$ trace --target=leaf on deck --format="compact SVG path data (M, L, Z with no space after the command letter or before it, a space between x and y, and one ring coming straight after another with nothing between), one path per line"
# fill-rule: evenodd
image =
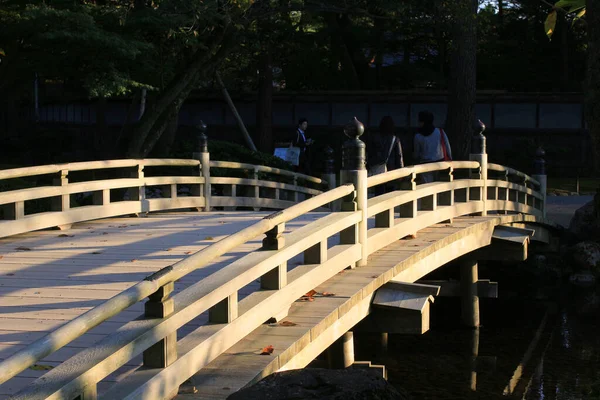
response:
M47 371L52 369L55 367L48 365L38 364L34 364L30 366L29 369L33 370L42 371Z
M281 326L285 326L287 327L292 326L296 326L297 324L291 321L289 321L285 320L287 321L282 321L278 324Z
M15 248L15 250L20 251L31 251L32 249L28 247L25 247L22 246Z
M273 353L274 349L272 345L267 345L269 346L264 347L261 351L260 355L271 355Z
M203 239L206 240L213 240L215 239L211 236L207 236Z
M321 295L324 297L330 297L335 296L335 293L327 292L323 292Z
M74 235L63 234L59 234L61 235L58 235L58 237L74 237Z

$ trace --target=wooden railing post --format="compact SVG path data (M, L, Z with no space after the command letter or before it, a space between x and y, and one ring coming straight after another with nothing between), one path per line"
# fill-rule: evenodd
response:
M361 211L361 220L358 224L358 242L361 246L362 250L362 258L357 262L357 266L365 266L367 262L368 249L367 246L367 181L366 158L366 145L359 138L364 132L364 125L354 117L352 121L344 127L344 133L350 138L343 145L341 180L341 184L352 183L355 188L355 200L356 210ZM342 205L342 211L355 211L346 208L350 205L346 203ZM341 239L344 240L344 232L342 232Z
M258 183L259 179L259 172L258 167L255 167L253 171L253 178L255 182L254 191L254 198L257 203L257 205L260 198L260 187ZM260 207L254 207L253 210L256 211L260 211Z
M64 194L60 196L52 199L51 209L54 211L62 212L70 210L70 194ZM59 170L60 176L52 181L55 186L67 187L68 183L68 170ZM64 225L60 225L57 227L61 230L66 230L71 228L72 224L66 224Z
M400 218L416 218L418 213L418 200L414 200L407 203L400 205L399 210L400 214ZM412 191L416 190L417 184L416 182L417 178L417 174L413 171L410 176L410 181L401 181L400 186L401 190L408 190Z
M277 290L282 288L287 285L287 262L284 263L276 267L261 277L261 289ZM282 235L285 229L285 224L281 223L270 230L266 232L266 236L263 240L262 250L279 250L283 248L285 244L285 239Z
M545 157L545 152L541 146L536 150L536 156L534 164L534 173L533 178L537 180L540 184L540 194L542 195L543 199L539 208L541 210L543 217L546 217L546 210L547 188L547 178L544 155Z
M479 200L483 202L483 209L480 215L487 215L487 188L488 184L487 180L488 172L488 157L486 153L486 139L483 133L485 130L485 124L479 120L476 129L477 133L471 138L471 153L469 159L472 161L476 161L480 163L480 169L478 174L472 174L472 178L481 179L483 186L469 196L469 200ZM478 197L474 199L473 194Z
M328 190L334 189L336 186L336 180L335 167L334 152L331 147L327 146L325 150L325 154L324 167L322 175L322 179L327 182L328 186ZM331 202L330 207L331 211L336 211L337 207L336 202Z
M147 349L143 353L143 363L145 367L152 368L165 368L173 363L177 358L177 332L175 331ZM174 300L168 296L174 291L174 283L170 282L160 287L156 292L149 296L149 300L145 304L145 318L165 318L174 312ZM172 270L172 266L164 268L149 276L144 280L155 280Z
M193 158L200 160L200 173L204 179L203 192L205 203L204 211L211 211L211 194L210 171L210 156L208 150L208 140L206 135L207 125L202 121L196 126L198 132L198 152L193 152Z

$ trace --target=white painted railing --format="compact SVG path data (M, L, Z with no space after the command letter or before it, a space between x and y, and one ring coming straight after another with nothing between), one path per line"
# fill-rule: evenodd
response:
M230 162L210 161L209 166L200 164L200 160L184 159L146 159L142 160L113 160L60 164L4 170L0 171L0 185L7 189L0 192L0 208L2 212L0 223L0 238L39 229L55 227L63 228L77 222L116 216L186 208L206 209L211 207L244 207L274 209L282 209L323 192L306 186L311 185L321 188L326 184L321 179L275 168ZM250 172L253 178L225 177L211 176L210 169L219 168L239 174ZM246 186L246 193L236 192L238 186ZM281 180L291 180L293 183L282 183ZM29 187L16 189L21 184Z
M130 322L98 343L86 349L47 373L16 395L13 399L72 399L78 396L95 399L97 383L142 352L146 369L139 370L115 385L102 398L169 398L183 382L271 317L280 318L298 298L348 266L355 267L370 254L403 237L427 226L468 214L523 213L543 217L545 195L536 189L543 187L539 181L509 168L476 161L455 161L428 164L404 168L366 179L365 171L355 174L358 184L346 184L298 203L216 243L173 265L162 270L70 322L0 363L0 382L4 382L30 366L136 302L149 297L145 316ZM262 250L248 254L172 297L173 282L261 234L266 234ZM342 201L341 212L330 213L303 227L284 235L285 223L310 211L336 201ZM177 329L207 310L212 324L203 326L177 342ZM254 169L254 179L238 181L217 179L214 184L259 186L287 190L296 187L259 183L256 173L277 173L282 171ZM367 189L381 184L396 185L391 191L367 200L357 198ZM259 278L262 289L238 302L237 292L244 286ZM304 254L304 263L288 272L287 261L299 254ZM211 166L221 168L251 168L244 164L212 162ZM436 181L420 184L420 174L435 172ZM339 234L339 244L329 247L328 238ZM303 189L296 191L309 195L317 194ZM236 200L222 206L241 205ZM374 226L369 228L368 219L374 219Z

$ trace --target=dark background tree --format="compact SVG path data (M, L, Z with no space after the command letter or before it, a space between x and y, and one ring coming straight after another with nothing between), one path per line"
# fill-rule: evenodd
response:
M14 137L46 127L18 110L33 110L33 83L37 73L41 96L49 102L64 103L84 98L96 103L99 117L111 99L127 99L131 104L127 125L109 141L101 117L96 120L99 141L104 146L89 158L129 156L166 155L174 139L178 112L190 94L215 91L214 74L218 69L231 93L258 93L258 147L269 152L272 144L271 127L272 93L279 91L343 90L376 90L449 91L448 129L460 156L467 152L474 110L475 89L523 92L581 92L586 70L587 41L585 24L558 20L556 39L549 42L542 27L550 8L540 0L514 0L488 1L477 6L477 0L443 2L432 0L298 0L290 2L279 0L206 0L200 3L188 0L67 2L30 0L28 5L16 0L0 0L0 127ZM140 102L146 100L145 112L140 116ZM588 87L594 87L592 75Z

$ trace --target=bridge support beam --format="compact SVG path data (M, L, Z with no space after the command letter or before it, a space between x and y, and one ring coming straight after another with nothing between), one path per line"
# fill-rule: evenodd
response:
M350 367L354 362L354 345L353 332L348 331L328 348L328 358L329 368L334 369L342 369Z
M480 323L478 288L478 265L476 261L472 259L466 258L461 261L460 268L461 281L462 301L461 314L462 322L469 327L479 327Z

